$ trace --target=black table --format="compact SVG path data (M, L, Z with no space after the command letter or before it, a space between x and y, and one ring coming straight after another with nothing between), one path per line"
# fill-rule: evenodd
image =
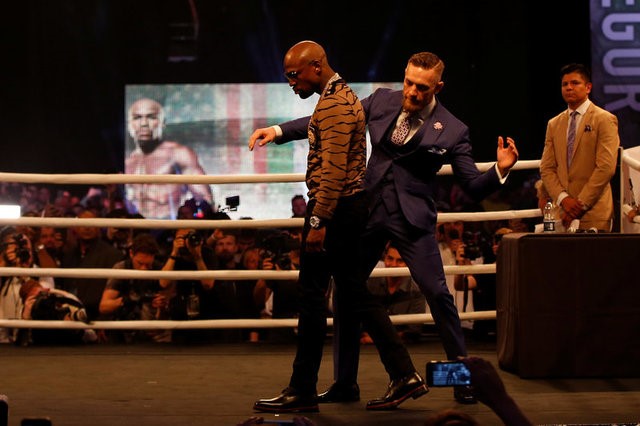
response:
M640 377L640 234L532 234L516 233L504 235L498 255L496 272L497 298L497 352L500 367L524 378L549 377Z

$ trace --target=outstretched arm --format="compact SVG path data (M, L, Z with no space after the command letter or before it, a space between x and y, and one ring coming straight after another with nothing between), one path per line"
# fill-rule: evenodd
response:
M249 139L248 145L250 150L253 150L257 141L259 146L263 146L270 142L275 141L276 135L276 130L272 127L268 127L266 128L260 128L255 130L252 134Z

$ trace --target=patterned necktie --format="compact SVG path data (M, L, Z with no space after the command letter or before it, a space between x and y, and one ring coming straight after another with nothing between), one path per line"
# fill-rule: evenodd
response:
M577 110L570 113L570 119L567 137L567 157L568 165L570 168L573 153L576 133L576 119L578 114Z
M411 127L410 118L410 114L405 114L405 116L398 126L397 125L391 136L391 140L394 144L399 145L404 145L406 138L409 133Z

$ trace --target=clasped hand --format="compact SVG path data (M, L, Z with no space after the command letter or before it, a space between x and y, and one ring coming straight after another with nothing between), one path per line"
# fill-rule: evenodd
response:
M585 211L584 208L584 204L578 199L574 198L570 196L566 196L562 201L561 206L564 212L562 215L562 222L566 229L568 228L573 220L581 218Z

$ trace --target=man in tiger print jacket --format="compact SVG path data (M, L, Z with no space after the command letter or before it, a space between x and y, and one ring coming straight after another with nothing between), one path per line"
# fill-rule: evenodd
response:
M306 126L309 143L308 165L306 177L309 200L303 235L299 281L301 293L297 351L289 386L275 398L258 400L254 405L254 410L272 412L318 411L316 384L327 330L327 310L326 295L330 277L334 276L336 297L340 306L351 313L372 337L391 380L386 396L369 402L366 409L378 410L393 409L409 397L417 398L427 392L424 381L417 372L407 351L382 305L371 296L366 287L366 278L358 266L360 257L359 244L367 216L367 205L363 185L366 157L365 115L359 99L340 76L330 67L323 48L315 42L303 41L293 46L287 53L284 60L285 75L295 93L304 99L317 92L320 96L314 112ZM272 128L258 129L250 137L249 148L253 149L256 142L262 145L277 139L276 129ZM283 138L277 142L284 142L292 139Z

